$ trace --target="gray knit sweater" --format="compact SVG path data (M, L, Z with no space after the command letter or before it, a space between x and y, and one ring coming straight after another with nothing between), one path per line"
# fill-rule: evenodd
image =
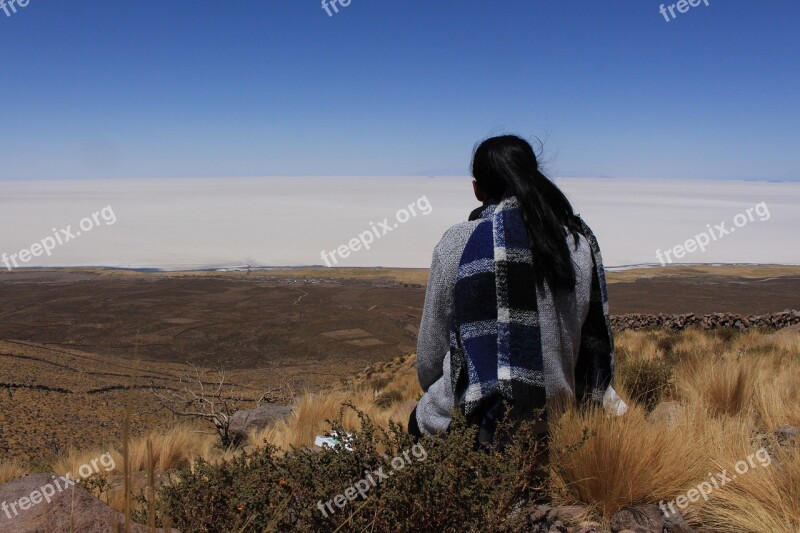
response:
M456 406L450 375L450 332L455 284L462 253L473 231L481 221L476 220L455 225L446 232L434 251L417 345L417 368L420 383L424 392L416 411L419 427L424 433L435 434L445 432L451 420L451 412ZM581 339L581 329L589 309L593 265L590 245L582 235L576 247L570 236L569 242L577 280L574 292L561 294L554 298L547 287L542 291L537 291L537 299L544 359L545 386L548 403L575 400L575 370ZM610 386L602 401L608 410L618 415L623 414L627 408Z

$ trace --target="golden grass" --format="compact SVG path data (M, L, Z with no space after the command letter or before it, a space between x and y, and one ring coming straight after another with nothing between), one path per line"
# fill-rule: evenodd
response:
M560 419L551 421L554 500L558 503L582 503L606 521L623 506L673 500L709 479L709 473L733 472L733 466L765 445L773 461L768 467L757 466L712 493L708 502L693 502L683 511L689 521L704 531L729 532L800 531L800 444L779 443L772 431L789 424L800 428L800 337L752 332L740 334L691 330L677 334L665 331L626 331L616 335L620 363L663 360L674 366L674 376L666 398L679 402L680 409L672 425L647 414L643 406L630 402L630 410L622 418L609 418L604 412L567 410ZM301 394L295 401L293 414L286 420L250 435L251 447L269 443L285 450L293 446L308 446L329 427L325 419L337 419L342 403L352 403L381 426L392 420L404 425L420 394L413 355L380 365L327 392ZM149 483L147 441L152 443L153 477L199 458L218 462L236 453L220 449L215 436L183 425L166 432L153 432L130 441L128 453L135 478L133 492ZM53 465L56 472L73 471L104 451L72 451ZM19 464L0 462L0 480L14 479L25 472ZM585 430L590 436L572 453L561 455L557 450L581 440ZM107 498L114 508L124 508L124 493L117 491ZM359 419L348 409L343 420L346 428L359 428ZM120 476L123 459L117 446L110 449L118 468L109 474Z
M766 442L772 442L774 465L750 469L748 474L715 491L708 502L691 503L684 514L704 531L791 531L800 521L800 451L776 444L771 431L786 425L800 426L800 344L795 337L752 332L740 334L691 330L678 334L665 331L626 331L616 336L621 360L666 360L675 367L674 384L666 398L680 402L680 412L671 426L658 419L649 420L643 407L631 402L630 411L620 418L611 418L599 410L582 413L571 410L551 425L554 450L581 441L585 429L591 436L573 453L552 457L555 502L586 504L606 520L618 510L630 504L670 502L708 479L709 473L731 472L735 463L750 456ZM393 419L404 423L419 393L412 359L392 363L373 375L358 377L353 388L300 397L294 417L253 436L254 441L267 441L279 446L306 445L327 427L323 420L337 417L341 403L349 400L381 424ZM390 390L399 392L402 399L393 410L376 406L375 399ZM351 413L345 416L345 426L358 427L358 419Z
M326 421L338 418L342 405L349 402L367 415L378 425L387 426L390 420L405 425L420 393L414 365L415 359L412 355L392 361L383 365L382 371L356 377L350 387L341 388L323 393L308 393L303 395L296 401L292 415L287 419L261 431L253 432L250 436L250 442L258 446L265 442L286 450L293 446L312 446L315 438L330 427ZM345 410L343 424L346 429L356 429L360 427L360 420L352 410Z
M758 462L744 474L714 493L708 503L699 510L698 519L708 531L735 531L745 533L782 532L800 531L800 451L800 447L777 447L772 453L772 462L767 466L762 466Z
M711 415L724 415L735 416L741 414L752 407L752 402L759 376L759 370L754 366L753 361L743 358L728 357L717 359L707 359L695 358L679 366L676 381L680 395L691 403L705 406Z
M28 474L28 470L17 460L4 460L0 462L0 484L6 483L13 480L21 478Z
M563 503L585 503L607 518L625 505L646 502L670 501L708 480L709 473L734 472L734 465L765 445L774 460L770 466L749 468L746 474L714 491L708 502L690 503L685 515L704 531L730 532L800 531L800 449L797 444L778 444L772 431L789 424L800 428L800 347L797 336L771 335L755 332L735 335L689 331L676 336L667 332L624 332L616 337L624 360L666 358L675 364L673 397L681 406L677 422L670 426L658 420L647 421L641 407L634 404L623 418L613 419L600 412L567 413L559 424L551 427L554 443L564 446L579 440L584 427L593 434L574 454L555 461L557 495Z
M573 410L566 413L559 422L550 426L554 452L551 460L558 501L565 504L578 503L590 504L603 515L610 516L627 505L670 499L681 493L681 489L706 474L709 458L706 452L705 439L699 426L696 413L685 413L671 426L648 422L644 410L633 404L625 416L617 418L609 417L603 410L580 414ZM581 441L584 429L589 430L589 438L577 450L561 455L557 451Z
M217 447L218 439L214 433L202 432L188 425L180 425L166 432L152 431L138 438L131 439L128 450L131 472L142 472L147 470L147 441L152 442L153 463L156 471L161 472L172 470L183 464L190 464L197 458L213 459L224 453ZM108 475L122 475L124 463L122 451L118 446L110 446L105 450L83 451L73 449L55 461L52 466L54 472L61 474L69 472L76 473L81 465L88 464L94 459L107 452L111 454L115 465Z

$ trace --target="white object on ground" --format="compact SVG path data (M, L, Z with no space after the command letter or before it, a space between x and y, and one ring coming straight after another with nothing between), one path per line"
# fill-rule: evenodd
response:
M349 451L353 451L350 445L351 435L348 433L344 433L342 438L339 433L334 431L329 435L316 436L314 445L323 448L328 447L333 448L338 445L342 444L345 449Z
M621 399L613 388L609 386L603 397L603 406L607 413L614 416L622 416L627 412L628 408L627 404Z

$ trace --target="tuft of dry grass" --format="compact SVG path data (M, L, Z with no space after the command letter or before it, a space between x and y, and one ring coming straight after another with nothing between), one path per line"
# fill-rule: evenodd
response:
M708 359L694 358L680 365L677 370L678 375L676 381L679 387L679 393L691 403L705 405L711 415L726 415L733 416L745 413L752 405L752 401L759 378L759 370L752 360L735 357Z
M355 377L351 385L322 393L307 393L297 399L290 417L260 431L253 432L250 436L250 442L257 446L267 443L286 450L293 446L312 446L315 438L330 427L326 421L338 418L343 403L351 403L377 423L386 427L390 421L405 425L420 393L416 375L414 356L407 356L386 364L377 372L373 370ZM345 429L360 429L360 420L352 410L346 410L343 421Z
M25 476L29 473L26 468L17 460L4 460L0 462L0 484L3 484Z
M628 505L672 499L698 478L705 476L709 461L707 441L700 412L685 410L674 425L667 425L648 421L643 407L634 403L623 417L610 417L602 410L592 410L582 413L573 409L566 412L559 421L551 424L551 433L553 454L551 458L552 477L556 490L556 501L565 504L582 503L590 505L601 515L609 517ZM569 454L559 452L581 441L584 431L589 432L586 441Z
M631 410L620 419L608 418L603 412L569 412L551 429L556 449L577 441L585 427L591 436L571 455L552 457L557 502L587 504L607 518L627 504L668 502L708 480L709 473L734 472L734 465L765 445L773 460L768 468L757 465L713 493L708 501L693 502L684 512L692 523L704 531L730 532L800 531L800 449L797 444L778 443L773 430L789 425L800 426L800 342L797 335L686 331L671 340L668 332L627 332L616 336L624 364L664 360L674 364L673 399L681 403L674 425L646 419L639 403L631 401ZM620 395L630 400L623 386Z
M772 452L772 460L768 466L762 466L758 463L734 481L714 493L711 500L698 511L697 519L708 531L735 531L745 533L762 533L766 531L783 532L800 531L800 447L780 447Z
M678 333L663 331L627 331L616 335L619 367L635 369L633 382L662 383L661 370L671 368L671 377L662 397L680 404L672 424L648 414L644 400L638 401L618 382L618 390L631 408L622 418L609 418L604 412L568 410L558 419L551 420L553 498L556 503L582 503L606 520L625 505L673 500L708 479L709 473L732 472L733 465L765 446L773 461L767 468L758 466L712 493L708 502L694 502L684 511L689 521L703 531L724 532L800 531L800 444L778 443L773 430L790 425L800 428L800 336L751 332L706 332L692 329ZM343 403L351 403L381 426L393 421L404 425L420 394L413 355L372 367L347 383L324 392L305 393L296 398L292 416L250 436L250 446L274 445L285 450L293 446L311 446L315 437L330 428L326 421L338 418ZM213 462L227 459L235 453L218 447L214 434L198 432L184 425L163 433L151 432L129 443L131 472L142 474L134 483L134 490L147 484L147 440L152 441L153 478L200 457ZM70 452L54 466L57 472L72 471L103 452ZM0 463L0 480L13 478L25 473L19 464ZM361 421L349 409L344 416L344 428L359 429ZM118 467L111 474L119 476L123 459L116 446L110 450ZM118 509L124 507L124 497L117 493L110 503ZM571 453L562 453L564 448L582 441Z
M211 460L220 456L224 452L217 446L218 440L215 434L200 431L188 425L180 425L167 432L152 431L130 441L128 450L131 472L142 472L147 470L147 441L152 443L153 463L156 471L161 472L172 470L183 464L191 464L197 457ZM81 465L88 464L94 459L105 453L110 453L114 462L114 468L108 471L108 475L122 475L124 464L122 450L116 446L109 446L108 450L82 451L72 449L52 463L53 471L60 474L69 472L76 473Z

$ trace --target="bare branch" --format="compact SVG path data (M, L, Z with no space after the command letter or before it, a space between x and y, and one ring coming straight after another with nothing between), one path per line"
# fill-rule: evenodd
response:
M151 380L150 389L160 406L157 410L165 409L178 417L206 420L214 425L223 445L236 444L236 437L231 434L230 425L236 406L241 402L254 402L256 407L266 403L288 403L293 397L293 388L287 383L266 389L259 399L238 397L234 396L234 385L227 383L225 369L216 368L216 378L213 382L213 388L206 389L205 385L210 383L203 381L200 368L187 361L189 371L179 376L180 387L176 389L165 389L158 387Z

